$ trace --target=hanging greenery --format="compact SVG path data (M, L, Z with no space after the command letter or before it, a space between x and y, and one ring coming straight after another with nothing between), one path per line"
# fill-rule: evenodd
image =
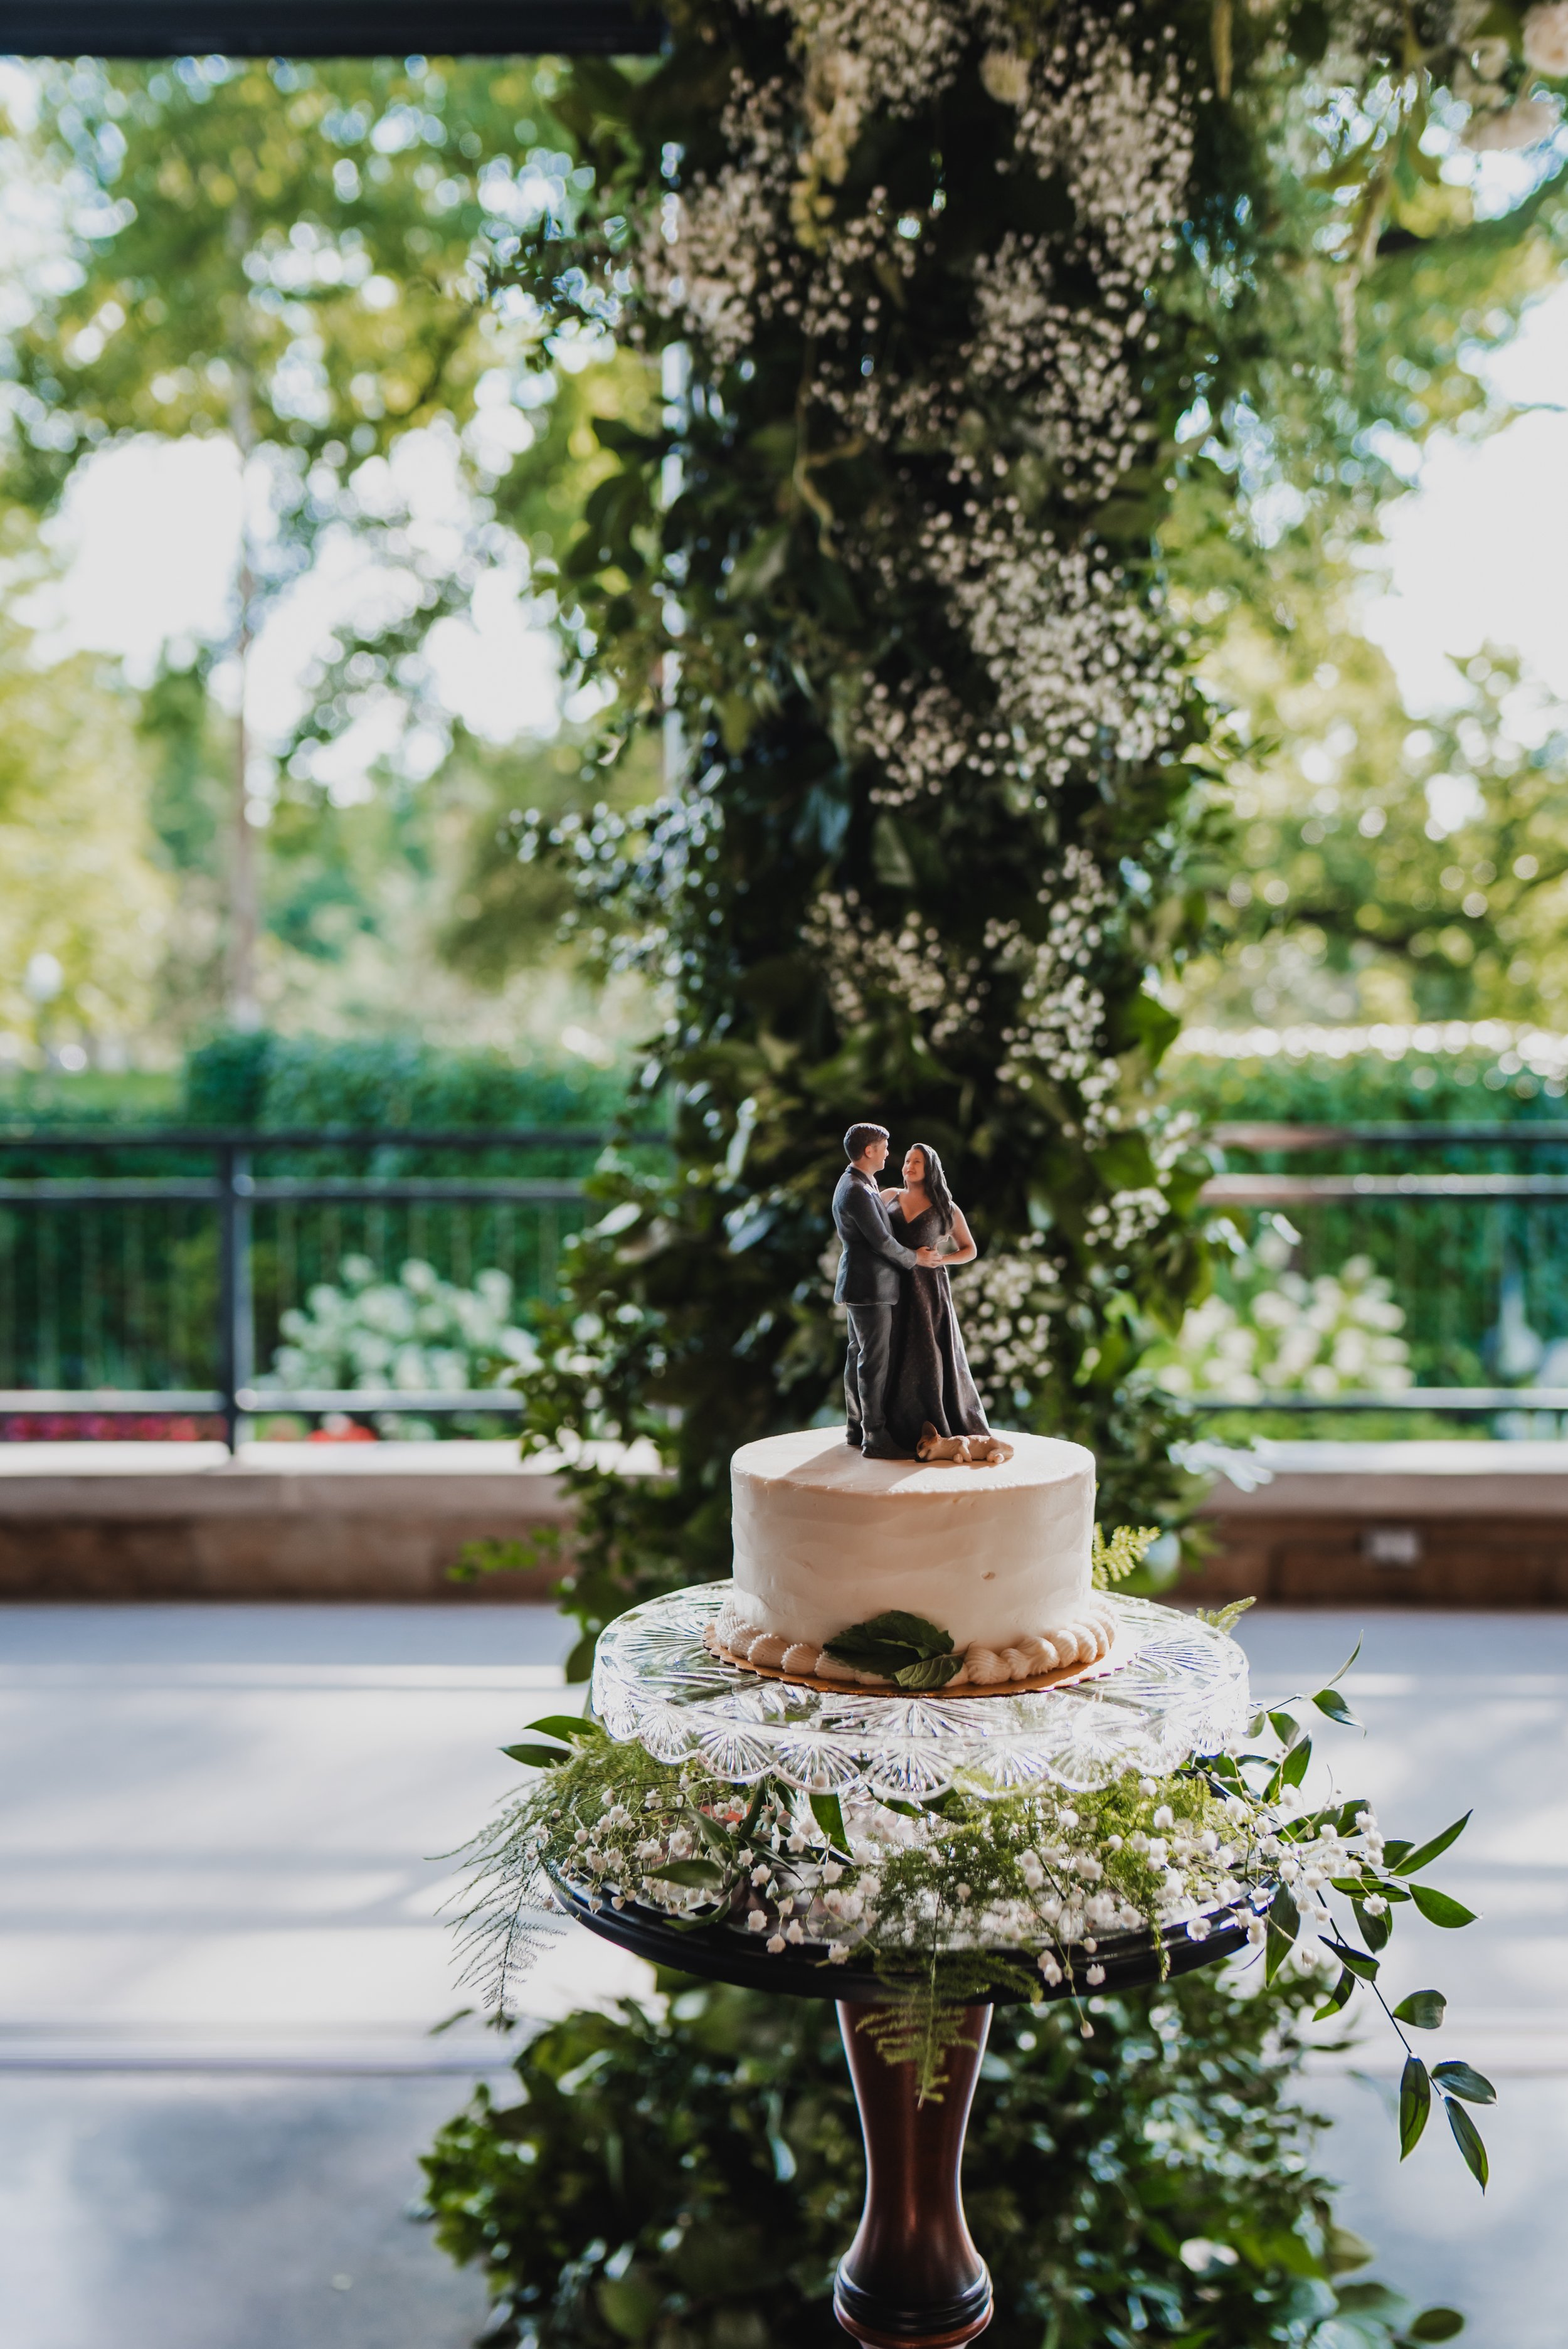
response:
M1465 148L1537 142L1556 122L1560 9L1491 12L1483 40L1443 7L1141 5L1135 0L676 0L666 56L647 70L579 60L556 101L595 178L578 217L518 232L498 298L535 323L542 365L570 345L646 354L647 412L597 427L613 460L564 564L585 671L606 697L598 758L611 768L649 727L664 730L667 795L640 817L518 818L516 851L575 873L581 934L661 980L672 1009L645 1075L668 1097L676 1160L666 1179L608 1170L603 1219L573 1253L566 1303L525 1392L526 1445L641 1439L668 1475L625 1476L602 1450L579 1454L573 1598L587 1636L636 1597L727 1568L727 1459L739 1442L831 1414L841 1342L823 1264L841 1130L861 1114L938 1147L982 1252L959 1297L978 1380L996 1419L1090 1442L1109 1519L1180 1514L1169 1402L1139 1362L1205 1288L1195 1205L1205 1165L1155 1086L1176 1023L1161 982L1201 941L1222 812L1227 722L1194 678L1208 615L1198 585L1248 581L1258 512L1317 535L1366 529L1395 476L1375 425L1417 436L1485 399L1459 359L1467 337L1504 333L1557 238L1559 178L1479 227Z

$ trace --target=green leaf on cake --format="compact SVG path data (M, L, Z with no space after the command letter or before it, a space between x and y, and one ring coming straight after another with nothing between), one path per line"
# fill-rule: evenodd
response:
M824 1644L826 1652L858 1671L871 1672L908 1690L933 1690L942 1687L960 1671L963 1659L955 1651L951 1634L923 1619L902 1610L890 1610L843 1630Z

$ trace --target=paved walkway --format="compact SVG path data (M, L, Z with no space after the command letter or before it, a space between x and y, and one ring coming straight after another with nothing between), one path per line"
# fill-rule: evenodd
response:
M479 2327L482 2292L448 2268L405 2212L418 2190L418 2151L496 2051L470 2027L429 2040L428 2027L462 2002L438 1907L454 1881L449 1854L515 1777L498 1747L552 1702L567 1636L554 1617L533 1609L150 1607L0 1609L0 2254L11 2349L458 2349ZM1563 2284L1560 2214L1568 2188L1568 1618L1272 1613L1244 1625L1262 1691L1281 1695L1339 1664L1362 1628L1367 1640L1350 1687L1369 1737L1327 1733L1348 1791L1370 1793L1410 1833L1439 1827L1474 1794L1479 1816L1445 1878L1491 1921L1458 1937L1422 1928L1400 1965L1401 1988L1436 1982L1456 2000L1445 2041L1501 2077L1504 2104L1491 2124L1495 2184L1485 2209L1436 2131L1401 2172L1382 2102L1390 2085L1383 2044L1368 2044L1369 2086L1339 2070L1310 2082L1314 2101L1336 2115L1327 2162L1351 2183L1342 2216L1379 2245L1384 2275L1471 2311L1473 2349L1561 2349ZM576 1936L531 1986L540 2012L639 1986L639 1968Z

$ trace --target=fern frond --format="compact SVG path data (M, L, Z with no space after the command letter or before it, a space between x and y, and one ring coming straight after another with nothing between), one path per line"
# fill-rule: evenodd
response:
M1092 1580L1094 1588L1105 1590L1127 1578L1138 1568L1159 1536L1159 1527L1118 1526L1107 1540L1100 1526L1095 1526L1091 1551Z

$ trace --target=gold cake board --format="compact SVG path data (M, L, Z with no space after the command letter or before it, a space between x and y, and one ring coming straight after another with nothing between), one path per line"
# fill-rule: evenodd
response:
M711 1620L702 1631L703 1645L719 1659L754 1675L827 1693L872 1696L884 1694L905 1697L924 1695L946 1700L1008 1696L1042 1692L1114 1672L1130 1661L1141 1643L1130 1625L1119 1621L1113 1630L1111 1646L1103 1656L1088 1663L1060 1667L1050 1672L1014 1681L920 1691L902 1689L891 1682L879 1687L867 1682L784 1671L781 1668L755 1664L722 1645L717 1638L717 1622Z

